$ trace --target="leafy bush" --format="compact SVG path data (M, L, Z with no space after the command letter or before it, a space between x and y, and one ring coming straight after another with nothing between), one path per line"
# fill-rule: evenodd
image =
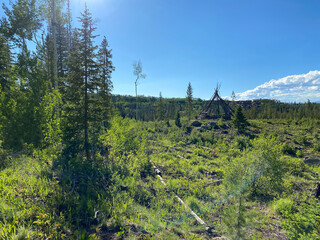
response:
M186 203L194 212L199 213L200 211L199 202L195 197L191 196L186 200Z
M287 157L282 159L286 162L287 167L287 171L293 175L298 176L302 176L303 172L305 172L307 167L305 163L299 159L291 157Z
M245 149L250 146L251 146L251 143L249 137L239 136L238 135L235 139L236 144L238 149L242 150L241 151Z
M281 212L283 218L281 222L281 226L286 232L289 239L320 239L320 201L313 199L307 199L309 200L304 199L299 205L299 209L296 211L292 211L291 203L283 204L283 209Z
M7 151L2 148L2 143L0 140L0 170L5 167L6 167L9 161L9 155Z
M192 131L189 137L189 139L190 143L195 144L201 143L203 138L202 134L198 131Z
M252 187L253 195L261 196L276 195L282 192L283 188L283 178L285 174L285 168L286 166L284 160L281 156L281 151L282 145L278 139L272 138L259 138L252 141L253 150L248 155L248 159L253 159L254 163L254 173L253 175L255 179L254 183Z
M295 149L291 146L286 143L285 142L282 146L282 153L290 155L293 155L293 157L296 153Z
M285 215L291 214L296 211L295 210L293 201L291 199L283 198L282 199L276 200L274 203L274 209L278 214Z
M303 158L304 157L304 153L300 150L297 150L296 152L296 156L299 158Z
M313 146L314 150L318 152L320 152L320 145L319 141L315 141L314 145Z
M297 142L303 145L307 145L308 143L307 138L305 133L299 133L297 136Z

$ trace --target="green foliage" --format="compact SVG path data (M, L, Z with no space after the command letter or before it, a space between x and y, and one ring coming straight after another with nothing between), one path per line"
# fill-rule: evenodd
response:
M194 129L190 135L186 135L184 129L173 126L169 128L165 122L152 122L148 123L115 116L111 120L109 129L100 133L98 150L94 156L95 162L89 163L81 157L73 158L66 161L53 155L50 150L42 151L32 150L36 159L44 159L41 166L47 166L48 181L59 180L56 186L59 191L50 203L50 209L60 209L53 213L44 210L33 214L31 227L27 224L16 224L8 218L13 218L13 212L6 210L5 215L7 219L6 227L8 236L26 235L35 236L40 233L60 237L64 234L66 239L99 239L108 228L108 233L125 238L135 236L134 228L140 235L144 230L155 238L188 238L196 222L179 203L170 191L174 191L194 211L207 223L211 221L218 223L215 230L221 235L234 239L257 239L259 231L263 237L266 231L274 231L283 234L278 230L265 227L275 223L280 224L272 214L272 207L282 220L281 226L289 234L293 234L294 223L299 223L299 234L307 232L304 218L296 215L300 208L291 195L298 189L310 189L301 184L307 184L306 175L311 179L316 177L300 159L289 156L283 156L282 149L283 145L279 139L283 136L278 133L278 138L268 137L257 137L253 139L243 135L221 134L222 129L214 129L201 132ZM163 186L155 174L150 160L159 168L167 185ZM270 207L266 202L276 196L277 200ZM47 228L59 223L59 227L54 230ZM52 173L50 161L55 158ZM306 223L316 230L316 224ZM64 217L59 219L58 213ZM314 229L312 235L317 236ZM94 229L94 236L90 229ZM40 169L39 173L46 172ZM171 231L175 226L175 232Z
M11 54L9 45L6 40L5 36L1 33L1 25L0 28L0 74L0 82L1 90L6 92L7 91L10 89L10 84L11 86L12 82L9 76L10 76L11 60Z
M294 148L286 143L285 142L282 146L282 152L285 154L292 155L292 156L296 155L296 152Z
M307 145L308 143L307 139L305 134L300 132L297 136L297 140L295 142L303 145Z
M284 162L287 167L287 171L291 173L292 175L297 176L303 176L303 174L307 169L307 165L302 161L299 159L290 157L288 158L283 158Z
M180 118L180 112L178 111L176 115L175 124L178 128L181 128L182 126Z
M243 195L241 194L232 201L230 201L230 205L227 207L223 209L222 216L222 226L220 226L225 234L232 239L245 239L246 227L246 223L248 219L246 219L246 214Z
M283 103L276 100L270 100L264 99L256 101L257 105L245 109L245 114L251 119L275 119L296 120L300 120L304 117L309 119L310 126L314 124L314 120L319 119L320 115L319 116L319 111L320 103L311 103L310 101L306 103Z
M311 201L306 202L302 201L299 205L292 206L292 202L283 204L284 206L279 210L283 218L281 225L284 229L290 239L318 239L320 235L320 219L319 215L320 207L320 202L315 199L311 199ZM294 211L295 207L298 210Z
M241 135L227 129L230 122L222 118L218 120L219 127L212 128L208 120L203 120L204 128L186 133L186 128L194 110L198 112L208 103L200 99L193 99L191 86L189 82L186 98L169 99L137 96L137 81L143 76L141 63L135 66L136 99L129 96L113 96L114 105L122 117L118 116L112 117L111 104L111 74L114 70L111 51L105 37L99 49L94 40L94 21L87 8L80 16L81 26L71 34L70 14L63 12L63 2L50 0L50 10L42 3L38 6L36 0L17 0L4 7L5 15L0 24L0 225L0 239L95 239L106 238L183 239L210 238L176 199L173 191L208 224L216 224L219 235L226 235L233 239L254 239L266 237L272 231L284 237L283 229L290 239L319 239L319 200L314 197L314 183L319 181L319 167L308 167L299 157L318 157L319 147L320 103L287 104L269 100L258 100L249 108L238 108L232 121L234 127ZM146 121L161 120L153 122L132 121L138 99L140 103L140 116L135 119ZM44 32L42 41L35 38L42 23L50 30ZM159 180L153 167L153 162L160 170L165 186ZM34 52L28 50L28 41L35 41L37 46ZM266 121L258 120L247 122L246 118L271 118ZM40 10L43 17L47 22L40 22ZM271 229L281 224L283 230ZM271 206L267 203L276 198Z
M2 143L0 140L0 170L2 170L10 161L10 160L9 156L8 151L7 152L4 148L3 150Z
M237 148L241 150L242 151L250 147L252 147L252 144L249 138L250 137L241 136L237 136L235 139L235 141Z
M127 153L133 152L138 150L140 145L139 137L139 133L137 133L134 123L129 119L123 119L119 116L115 116L110 122L111 126L110 130L104 134L100 136L102 143L106 146L110 146L110 154L117 156L121 155L126 152Z
M49 175L49 165L45 164L48 159L34 159L24 156L19 158L13 159L6 169L0 171L0 186L1 190L0 197L0 235L1 239L12 239L41 238L64 238L68 229L68 225L64 220L64 216L56 211L57 204L56 199L62 196L62 190L58 183L57 179Z
M285 215L294 213L297 210L295 210L293 201L290 199L282 198L278 200L274 203L274 209L278 214L282 214Z
M314 150L318 152L320 152L320 144L318 140L316 140L314 144Z
M297 150L296 152L296 156L299 158L303 158L304 157L304 153L300 150Z
M158 101L158 120L162 121L163 120L165 119L165 112L163 98L161 92L160 93Z
M45 95L40 103L38 113L41 118L41 126L43 138L43 146L50 146L57 145L61 141L60 118L57 111L57 106L61 105L61 100L60 95L58 91L54 90L54 91L49 93Z
M157 119L158 102L159 98L157 97L152 97L138 96L139 108L139 120L148 121L153 121ZM122 117L135 118L135 114L136 104L135 106L136 97L131 96L112 95L112 101L114 106L119 112ZM172 120L176 119L176 112L178 111L187 113L187 103L185 98L163 98L164 109L165 111L165 116ZM208 102L201 99L193 99L192 103L194 111L200 111Z
M236 111L232 120L232 123L234 126L238 131L238 132L242 133L244 132L246 128L249 124L247 120L242 111L242 107L239 105L236 110Z
M5 4L3 7L8 20L10 24L6 25L7 29L6 33L9 38L13 39L16 44L20 46L26 47L26 40L31 40L33 37L33 35L41 26L39 8L37 9L36 0L19 0L14 3L10 2L11 8L10 10Z
M67 76L67 84L65 96L66 102L64 105L63 125L64 141L66 145L65 153L67 157L74 158L77 154L85 152L87 160L92 160L94 153L91 146L95 147L98 142L98 137L102 129L106 126L110 116L110 93L112 86L110 75L114 68L111 61L111 55L106 39L103 40L102 45L98 54L96 52L97 47L94 43L93 39L95 38L94 33L95 29L93 19L90 12L86 8L80 19L82 27L74 31L73 47L70 54L69 67L70 70Z
M189 206L194 212L199 213L201 208L200 205L199 200L196 198L192 196L191 196L187 198L186 202L187 206Z
M50 123L47 123L48 116L56 119L56 114L51 107L47 107L51 104L49 101L57 102L51 97L59 93L50 94L48 87L48 81L44 79L44 73L42 64L38 62L35 57L31 57L29 52L19 55L17 66L13 68L10 77L12 82L9 90L2 95L2 101L1 105L5 108L2 112L2 122L4 142L5 147L17 150L21 150L24 144L32 144L36 147L44 146L44 138L48 133L46 128L49 126L55 125L54 120ZM29 85L29 87L24 86L26 81ZM20 85L16 82L19 78ZM32 72L29 72L28 68L32 69ZM59 135L59 129L57 133Z
M281 158L281 143L276 139L271 138L267 139L259 138L261 139L253 140L253 150L251 154L251 158L256 160L256 171L259 177L254 183L253 188L253 194L262 195L260 196L275 195L281 193L283 189L283 178L285 175L285 166L283 158Z
M308 121L306 121L309 125L315 127L319 125L318 119L320 118L320 103L311 103L312 107L310 109L307 103L292 104L290 103L283 103L278 101L262 99L263 100L255 100L251 106L252 102L248 102L248 106L244 106L243 111L244 115L249 119L275 119L273 120L282 119L288 121L301 119L305 116L307 116ZM146 121L152 121L156 119L157 99L156 97L151 97L139 96L139 109L140 119ZM125 96L115 95L113 98L113 103L123 117L135 118L135 97L131 96ZM175 117L175 113L178 109L187 113L188 115L187 107L188 103L184 97L184 99L174 98L169 99L164 99L164 103L166 111L166 115L170 117L173 121ZM201 99L193 99L192 104L195 111L199 112L209 103ZM230 106L237 105L237 101L233 102L226 101Z

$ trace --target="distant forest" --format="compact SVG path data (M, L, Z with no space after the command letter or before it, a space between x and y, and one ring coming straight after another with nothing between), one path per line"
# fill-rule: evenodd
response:
M306 103L284 103L276 100L258 99L260 100L248 101L226 101L233 109L238 105L242 105L245 114L248 119L285 119L320 118L320 103L312 103L309 101ZM163 105L164 113L166 120L175 119L178 110L182 116L186 116L187 98L165 98L151 97L140 96L138 102L139 120L146 121L153 121L159 119L160 106ZM113 105L122 117L135 118L135 114L136 98L132 96L113 95L112 98ZM192 101L193 111L193 116L198 115L201 111L209 102L209 101L197 98Z

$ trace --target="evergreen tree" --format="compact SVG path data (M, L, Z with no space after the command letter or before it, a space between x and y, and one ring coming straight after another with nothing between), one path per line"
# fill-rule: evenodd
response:
M7 40L5 36L0 31L0 82L1 90L4 91L8 91L10 87L9 73L11 68L11 53L9 45Z
M57 76L59 79L64 78L67 70L67 64L66 66L68 54L68 48L67 29L60 18L57 22L57 35L56 39L57 45ZM61 85L61 81L57 82ZM59 89L61 89L61 88L59 85Z
M177 111L175 122L175 125L180 128L181 128L182 124L181 126L180 116L180 112L178 111Z
M186 106L187 114L189 122L190 121L192 113L193 107L193 103L192 105L193 99L193 92L190 81L188 85L187 91L186 94L187 92L186 103L187 103Z
M110 117L110 104L112 84L111 79L111 74L114 69L111 60L111 50L109 50L107 41L104 38L98 53L96 53L97 47L93 41L95 37L93 33L95 29L90 11L86 7L79 20L83 26L79 29L76 29L73 34L72 47L68 65L69 72L67 77L66 92L66 99L64 119L64 138L67 145L65 151L71 158L84 151L87 161L92 160L93 152L90 153L90 148L94 146L97 141L99 132L101 128L102 123Z
M83 77L82 60L82 56L80 51L81 45L79 41L79 32L75 28L73 35L71 52L70 53L68 65L69 72L66 79L67 84L66 85L65 103L63 107L64 108L63 115L63 136L66 146L64 150L66 154L71 158L75 157L78 153L82 151L84 147L83 142L83 135L84 123L83 119L84 99L84 93L85 89Z
M175 101L171 100L169 104L169 109L168 116L169 114L169 119L175 119L177 110L176 109L176 105Z
M232 91L231 98L232 101L235 101L236 99L236 95L234 91Z
M111 110L111 90L113 89L113 85L111 79L111 74L115 69L111 61L112 57L111 51L108 44L106 37L104 37L104 38L99 49L98 55L99 75L99 82L97 83L98 87L99 104L97 105L101 107L99 110L101 114L97 116L97 120L102 121L100 122L106 121L110 118ZM102 124L105 125L105 122Z
M232 122L235 127L240 133L244 132L246 128L249 124L247 120L242 111L242 107L239 105L236 110L235 114L232 120Z
M91 104L95 97L89 93L94 93L97 89L97 65L95 61L96 56L95 51L98 47L94 45L93 40L96 36L92 35L96 28L93 25L93 20L91 14L85 5L85 9L84 11L79 19L83 27L80 30L81 55L83 62L83 68L84 90L84 113L83 117L84 127L84 148L86 155L87 160L91 159L90 158L89 143L89 121L95 122L95 119L90 118L89 113L89 100Z
M165 115L165 111L163 99L161 92L160 93L158 103L158 120L162 121L163 120L164 120Z

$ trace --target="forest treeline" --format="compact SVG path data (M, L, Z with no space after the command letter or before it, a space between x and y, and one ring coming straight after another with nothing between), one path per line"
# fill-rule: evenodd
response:
M292 119L290 120L305 118L320 119L320 103L312 103L309 101L306 103L285 103L275 100L259 99L261 100L247 101L225 101L235 110L238 105L242 106L244 113L248 119ZM188 102L187 98L163 98L153 97L139 96L138 101L139 120L148 121L153 121L159 119L160 112L159 107L162 103L163 106L165 119L175 119L178 111L181 116L188 116ZM112 98L113 105L122 117L135 118L135 114L136 98L132 96L113 95ZM192 98L192 117L197 116L201 111L209 102L208 100L204 100L197 98ZM220 112L223 116L223 111Z

